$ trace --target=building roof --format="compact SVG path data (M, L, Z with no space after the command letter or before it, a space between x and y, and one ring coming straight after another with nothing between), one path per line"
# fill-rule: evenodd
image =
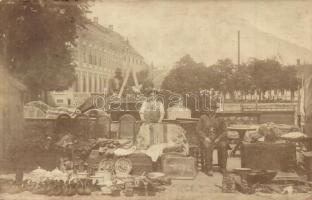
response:
M122 36L121 35L110 28L105 27L97 23L96 23L89 21L91 22L84 27L86 28L81 28L79 32L79 36L88 40L88 39L92 40L96 39L97 43L103 45L103 46L107 46L116 51L118 51L122 53L126 53L128 50L128 53L138 56L142 58L142 56L130 45L129 41Z

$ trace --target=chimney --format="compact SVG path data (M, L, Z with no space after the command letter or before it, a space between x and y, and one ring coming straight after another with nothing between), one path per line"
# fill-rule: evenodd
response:
M113 25L111 24L107 27L112 31L113 31Z
M98 24L98 17L94 17L93 20L94 23L97 24Z
M297 59L297 64L299 67L300 63L300 59Z

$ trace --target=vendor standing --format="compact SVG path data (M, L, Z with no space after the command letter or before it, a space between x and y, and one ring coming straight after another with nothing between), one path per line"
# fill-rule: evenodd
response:
M200 138L200 143L204 161L205 162L203 171L208 175L211 176L213 175L212 170L212 163L213 153L214 147L217 147L218 155L218 165L223 173L226 169L227 160L228 154L227 152L228 148L228 143L227 139L225 122L221 119L216 119L216 110L214 109L201 116L196 128L196 130Z
M156 92L153 88L152 83L145 83L143 86L143 92L146 97L140 109L139 114L140 112L140 117L143 123L140 127L140 129L136 139L137 147L141 149L147 149L154 144L158 144L163 143L167 141L166 135L167 135L166 127L161 123L163 119L165 114L164 107L163 103L157 99Z
M164 152L176 152L184 155L188 155L188 145L184 129L176 124L162 123L165 113L164 106L153 87L152 83L144 83L143 86L143 91L146 96L146 98L141 107L140 112L140 116L143 123L140 127L139 131L136 138L136 147L147 155L150 156L153 162L156 162L159 158Z
M157 94L153 87L152 83L147 84L149 85L145 85L144 90L146 96L146 100L143 103L140 110L140 117L143 122L152 123L161 123L163 119L165 114L164 107L163 103L157 99Z

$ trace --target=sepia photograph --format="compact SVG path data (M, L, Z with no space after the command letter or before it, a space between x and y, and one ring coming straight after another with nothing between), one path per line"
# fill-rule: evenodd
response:
M0 0L0 200L108 200L113 199L158 200L312 200L312 0L99 0Z

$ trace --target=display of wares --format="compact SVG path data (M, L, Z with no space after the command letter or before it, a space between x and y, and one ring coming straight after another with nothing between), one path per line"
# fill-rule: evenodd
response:
M79 179L87 179L88 177L88 173L86 172L77 172L77 176L75 176Z
M222 192L225 193L234 193L236 189L235 186L235 181L233 177L230 175L232 174L226 173L223 174L222 185Z
M50 178L54 180L61 180L66 181L68 178L68 174L61 171L57 168L55 169L54 170L50 172Z
M148 173L147 177L151 179L159 179L165 177L165 174L160 172L150 172L152 173Z
M90 176L90 177L92 180L93 184L97 183L97 185L101 186L105 185L104 179L103 176L99 176L93 175L95 176Z
M130 177L125 178L124 180L125 184L125 188L123 192L124 192L125 196L133 196L134 194L135 181L134 177L128 176Z
M56 180L61 180L66 181L68 178L68 174L63 172L58 169L57 168L50 172L46 170L42 169L39 166L38 168L32 171L29 175L28 179L34 182L41 182L47 179Z
M34 182L41 182L41 181L50 177L50 175L49 171L47 171L39 167L38 168L32 171L29 176L29 179Z
M132 164L131 160L130 160L126 158L119 158L115 163L115 172L117 176L125 176L129 175L130 171L131 173L132 168Z
M103 195L111 195L112 194L112 190L108 187L104 186L105 187L101 187L102 196Z
M112 171L114 167L114 161L112 160L108 160L104 159L103 161L102 159L98 165L98 170L100 171L105 170Z
M93 181L93 183L97 182L97 184L101 186L106 185L111 185L112 176L110 171L105 170L103 171L99 171L95 172L95 175L91 177Z

